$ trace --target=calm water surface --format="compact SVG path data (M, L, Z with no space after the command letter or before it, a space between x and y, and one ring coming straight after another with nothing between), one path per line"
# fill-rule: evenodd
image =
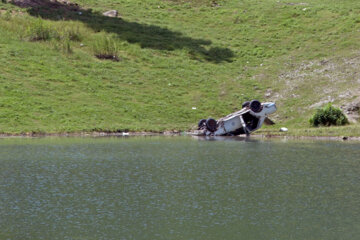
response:
M160 239L169 240L246 239L285 239L317 239L360 239L360 143L288 141L234 141L240 138L229 138L224 141L207 141L185 137L144 137L140 138L84 138L0 139L0 240L51 239L134 239L145 240Z

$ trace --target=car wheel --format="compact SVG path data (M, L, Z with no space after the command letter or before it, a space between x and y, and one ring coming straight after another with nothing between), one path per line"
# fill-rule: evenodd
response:
M215 119L209 118L206 120L206 126L208 130L212 132L216 131L217 127L217 121Z
M250 101L247 101L242 104L242 108L248 107L250 105Z
M261 112L262 108L262 106L260 102L261 101L256 100L252 100L249 105L251 110L256 113L257 113Z
M205 124L206 126L206 119L201 119L198 123L198 129L201 129Z

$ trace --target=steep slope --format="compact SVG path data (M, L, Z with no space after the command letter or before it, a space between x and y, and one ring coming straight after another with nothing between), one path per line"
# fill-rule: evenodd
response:
M81 0L70 3L63 1L52 1L18 0L13 3L0 3L0 131L8 133L37 132L92 131L96 130L117 131L127 130L142 131L188 130L202 117L220 117L240 107L243 101L254 99L265 101L276 101L279 108L275 118L277 123L291 128L304 129L309 127L308 120L316 108L327 102L340 106L356 102L360 89L359 57L360 33L360 3L355 0L346 0L339 3L317 0L309 2L268 0L259 2L254 0L240 1L231 0L215 1L168 1L162 0L140 1ZM95 57L99 51L106 51L118 56L119 61L102 60ZM101 13L111 9L119 10L119 18L104 17ZM348 129L354 135L360 135L358 124L354 123ZM339 134L348 131L342 128L330 134ZM322 131L315 134L328 134Z

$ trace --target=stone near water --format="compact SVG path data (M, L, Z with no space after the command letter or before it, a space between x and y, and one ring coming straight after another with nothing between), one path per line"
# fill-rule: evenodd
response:
M280 128L280 132L287 132L289 130L285 127L281 127L283 128Z

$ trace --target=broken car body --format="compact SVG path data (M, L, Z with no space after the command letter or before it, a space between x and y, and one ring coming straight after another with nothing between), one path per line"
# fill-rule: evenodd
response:
M260 128L265 121L272 121L267 118L269 114L274 113L277 109L275 103L269 102L261 103L255 99L250 102L245 102L242 109L236 112L230 114L216 121L216 120L211 118L205 119L200 120L198 126L198 135L214 136L235 135L245 134L248 135L253 132Z

